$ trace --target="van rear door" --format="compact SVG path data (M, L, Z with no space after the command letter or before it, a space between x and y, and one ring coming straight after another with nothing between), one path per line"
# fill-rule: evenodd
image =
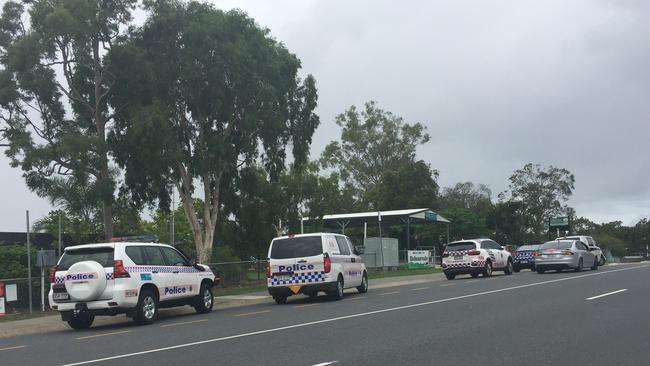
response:
M276 286L314 283L324 281L323 255L322 240L320 236L302 236L276 239L272 243L269 252L269 256L271 271L271 285Z

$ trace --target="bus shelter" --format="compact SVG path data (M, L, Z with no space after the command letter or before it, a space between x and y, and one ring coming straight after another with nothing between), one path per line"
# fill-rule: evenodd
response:
M400 224L406 226L407 238L407 249L410 249L410 225L413 223L441 223L447 225L447 243L449 243L449 229L450 221L432 210L428 208L420 208L416 209L409 209L385 211L375 211L355 213L325 215L321 218L301 218L301 233L304 233L304 222L322 220L324 227L337 228L344 234L347 227L364 227L364 240L366 239L368 224L374 225L378 225L380 238L382 225L393 225Z

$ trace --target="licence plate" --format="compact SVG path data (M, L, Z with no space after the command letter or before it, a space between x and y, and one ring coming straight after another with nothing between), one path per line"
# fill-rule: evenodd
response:
M455 255L454 258L455 261L458 261L463 260L463 256L461 255Z
M289 280L291 279L291 275L276 275L275 277L276 279L284 281Z
M69 294L67 293L53 293L53 299L56 300L68 300L69 298Z
M521 258L520 263L528 263L528 260L526 259L522 259Z

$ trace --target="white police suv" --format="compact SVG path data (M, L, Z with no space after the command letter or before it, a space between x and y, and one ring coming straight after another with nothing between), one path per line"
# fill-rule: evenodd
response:
M513 264L511 253L494 241L489 239L474 239L472 240L463 240L450 243L446 246L442 256L442 267L447 279L452 280L459 274L469 274L474 278L481 274L485 277L491 277L493 270L503 270L506 275L513 274Z
M317 296L319 292L324 291L334 299L342 299L344 288L356 288L361 294L368 291L368 278L365 265L349 239L344 235L325 233L314 233L279 237L272 240L268 253L267 280L268 292L278 304L285 304L288 296L300 293L313 297Z
M155 321L159 308L186 305L191 305L200 313L211 312L213 305L212 287L219 282L208 266L195 263L173 247L165 244L116 242L117 243L91 244L67 247L56 265L51 269L50 276L51 288L48 295L50 307L60 312L62 319L75 329L82 329L90 327L96 315L113 315L124 313L140 324L149 324Z

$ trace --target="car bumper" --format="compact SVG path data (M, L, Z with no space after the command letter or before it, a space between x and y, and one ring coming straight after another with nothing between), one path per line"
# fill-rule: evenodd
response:
M485 263L484 261L474 261L470 263L442 263L442 266L444 273L457 274L463 274L480 273L484 269Z
M513 260L513 266L520 268L535 268L535 261L527 261L523 262L515 260L514 262Z
M578 258L566 257L568 258L542 258L536 259L535 264L536 269L557 269L578 268Z
M276 286L268 287L268 291L271 296L289 296L302 293L303 294L313 293L322 291L327 292L331 292L336 291L337 287L337 281L333 282L314 283L308 284L297 284L282 286ZM296 286L300 287L298 291L294 293L294 291L290 288Z
M62 301L53 299L53 291L51 288L48 294L48 301L52 309L61 312L79 311L79 309L86 311L99 313L104 310L108 311L108 315L111 315L117 311L122 312L135 307L138 302L139 291L135 289L120 288L123 286L115 286L112 299L106 299L83 302L85 301Z

